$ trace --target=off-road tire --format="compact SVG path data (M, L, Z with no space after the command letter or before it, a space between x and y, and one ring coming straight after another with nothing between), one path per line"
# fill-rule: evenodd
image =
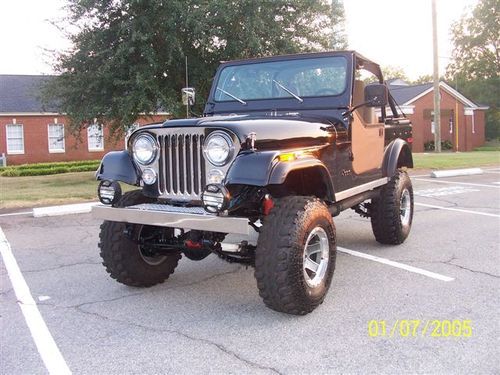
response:
M377 241L382 244L402 244L408 236L412 225L414 207L413 196L413 191L411 181L406 171L399 170L381 190L379 197L372 199L370 209L372 229ZM402 220L403 211L402 210L402 196L406 190L409 194L410 203L409 206L410 211L409 216L406 220Z
M104 266L112 278L125 285L137 287L149 287L164 282L174 271L181 257L179 253L163 257L164 259L159 263L154 265L146 262L142 255L138 244L131 239L130 236L125 234L128 225L130 230L131 224L127 224L122 222L104 221L101 227L99 247ZM152 202L153 200L144 196L140 190L136 190L124 194L120 201L114 207L124 207L139 204ZM132 233L136 233L140 232L142 225L132 225Z
M268 216L263 220L256 251L255 266L255 275L260 295L267 306L276 311L297 315L303 315L311 312L322 303L330 286L335 267L336 251L335 228L331 214L325 204L317 198L298 196L292 196L276 200L275 205ZM309 234L318 227L322 228L328 239L327 249L328 257L327 268L320 284L315 287L309 286L303 273L305 245Z

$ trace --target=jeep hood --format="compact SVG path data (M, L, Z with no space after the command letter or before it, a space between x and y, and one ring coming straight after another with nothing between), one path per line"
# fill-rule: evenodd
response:
M213 117L173 120L166 121L160 126L169 128L182 127L201 127L215 129L228 130L235 134L239 139L240 143L244 143L249 133L253 132L256 133L256 146L259 150L302 147L321 146L331 141L332 133L325 130L331 123L325 119L317 118L279 117L226 116Z

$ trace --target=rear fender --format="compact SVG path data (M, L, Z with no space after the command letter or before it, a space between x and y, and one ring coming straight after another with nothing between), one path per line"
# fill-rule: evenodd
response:
M391 142L386 148L383 161L382 170L383 176L390 177L394 176L398 168L403 167L413 168L413 160L410 146L407 142L399 138Z
M139 174L128 152L126 151L114 151L108 153L104 156L96 173L96 180L107 180L118 181L137 186L139 185Z

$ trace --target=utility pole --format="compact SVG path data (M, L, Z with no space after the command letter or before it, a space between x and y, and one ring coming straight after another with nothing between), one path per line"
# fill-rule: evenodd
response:
M434 122L434 136L435 152L441 153L441 128L440 119L441 115L440 106L439 81L438 52L437 27L437 21L436 0L432 0L432 18L433 40L433 69L434 91L434 114L433 118Z
M188 58L189 57L185 56L185 87L188 88L189 88L188 75ZM189 118L189 96L187 97L186 108L186 118ZM187 95L189 95L188 93Z

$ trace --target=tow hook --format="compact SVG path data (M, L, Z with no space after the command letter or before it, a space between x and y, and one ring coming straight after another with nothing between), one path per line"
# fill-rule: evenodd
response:
M262 205L262 210L264 215L267 216L270 212L274 206L274 202L271 197L270 194L265 194Z

